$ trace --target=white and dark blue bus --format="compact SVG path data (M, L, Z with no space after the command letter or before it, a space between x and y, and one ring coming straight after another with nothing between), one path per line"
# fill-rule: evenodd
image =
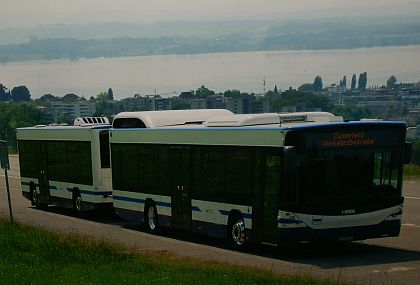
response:
M403 208L402 185L403 165L409 153L409 145L405 143L406 125L401 122L366 121L344 122L341 118L325 112L280 114L238 115L224 113L202 116L186 111L144 112L121 113L115 117L110 134L114 210L123 218L144 223L148 231L153 232L160 227L171 227L230 239L233 245L240 247L248 242L277 244L304 243L317 240L347 241L399 235Z
M103 117L87 117L85 118L77 118L73 126L62 126L58 125L48 126L43 125L17 129L17 137L20 167L22 194L34 205L41 208L50 205L73 208L80 216L85 211L92 209L100 205L107 205L112 206L112 189L109 144L109 130L111 126L107 118Z

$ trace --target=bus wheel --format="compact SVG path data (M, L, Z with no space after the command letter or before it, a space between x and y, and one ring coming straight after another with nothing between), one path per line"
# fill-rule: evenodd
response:
M147 232L152 233L156 232L158 227L158 215L157 210L153 202L150 202L146 204L145 215L145 225Z
M244 222L242 218L239 214L234 214L230 220L229 227L229 233L228 231L229 238L233 246L237 248L242 248L245 246L246 240L245 230L245 226Z
M78 190L74 190L73 195L73 208L76 213L79 217L82 217L84 212L83 209L83 202L79 191Z

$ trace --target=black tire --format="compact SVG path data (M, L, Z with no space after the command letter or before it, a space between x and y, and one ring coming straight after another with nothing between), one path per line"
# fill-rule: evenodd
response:
M245 225L244 221L242 217L239 213L234 213L229 220L228 229L228 238L232 246L237 249L241 249L245 248L247 239L246 236L245 229Z
M84 214L83 203L80 192L77 189L73 191L73 209L77 215L77 216L82 217L83 217Z
M158 229L159 225L158 214L155 204L152 202L147 202L145 206L144 219L144 223L146 231L150 233L156 233Z

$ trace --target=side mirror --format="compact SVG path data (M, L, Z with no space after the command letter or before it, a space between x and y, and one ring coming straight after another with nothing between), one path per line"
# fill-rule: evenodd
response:
M410 142L406 142L404 146L404 164L408 164L411 163L412 151L412 144Z

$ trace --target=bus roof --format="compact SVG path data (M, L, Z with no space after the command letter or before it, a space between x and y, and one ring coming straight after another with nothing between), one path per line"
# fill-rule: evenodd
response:
M343 122L343 118L340 116L336 116L327 112L299 112L295 113L281 113L245 114L234 114L226 116L219 116L211 118L203 123L207 127L233 127L256 126L263 126L272 125L283 126L289 124L316 123L339 122Z
M17 128L17 140L61 140L84 141L91 141L92 132L98 132L102 130L109 130L111 127L111 125L100 125L78 126L67 126L53 125L49 126L41 125L40 126L21 128Z
M113 122L113 129L123 129L173 127L192 127L238 127L267 126L276 127L283 126L287 124L317 123L336 122L342 122L343 118L327 112L309 112L287 113L239 114L234 114L228 110L220 109L197 109L195 110L181 110L159 111L131 112L123 112L116 115Z
M218 116L222 116L233 115L233 113L224 109L195 109L191 110L177 110L155 111L133 112L123 112L116 115L113 122L113 128L149 128L173 126L197 124L201 124L210 118Z

